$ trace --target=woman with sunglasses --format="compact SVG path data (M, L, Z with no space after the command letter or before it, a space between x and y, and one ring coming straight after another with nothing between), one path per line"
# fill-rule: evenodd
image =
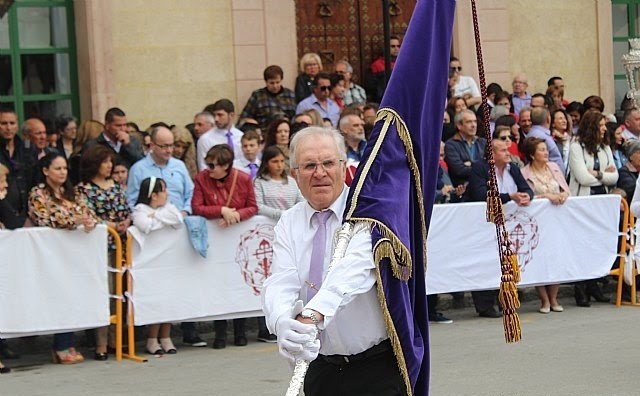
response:
M511 129L507 126L502 125L496 127L492 136L493 139L502 140L507 144L507 148L510 149L513 145L513 136L511 133ZM514 155L509 149L511 160L511 164L512 164L521 168L525 165L519 157L520 156Z
M211 220L215 219L220 227L226 228L248 219L257 214L258 210L253 184L250 175L233 168L234 152L227 144L218 144L209 149L205 157L205 161L207 168L199 172L196 177L192 203L193 214L202 216ZM214 349L221 349L226 347L227 320L215 320L214 324L215 330ZM246 318L234 319L234 345L239 346L247 345L245 330Z

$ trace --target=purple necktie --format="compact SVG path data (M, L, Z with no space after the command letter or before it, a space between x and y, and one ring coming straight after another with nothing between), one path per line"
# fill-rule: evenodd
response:
M332 213L329 209L321 212L317 212L313 214L312 219L315 218L318 227L314 236L313 240L310 264L307 297L307 302L317 293L321 285L324 268L324 262L326 247L326 223Z
M230 147L233 152L234 150L234 146L232 137L233 135L231 131L229 129L226 134L227 139L227 143Z
M257 172L258 165L254 163L250 163L248 166L250 169L250 176L252 180L254 180L256 176Z

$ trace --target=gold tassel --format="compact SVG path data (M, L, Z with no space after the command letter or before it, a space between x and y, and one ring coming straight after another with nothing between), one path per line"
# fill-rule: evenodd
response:
M514 283L518 284L521 280L521 274L519 264L517 258L517 256L513 254L508 254L504 260L506 261L503 265L508 271L506 272L511 272L513 276Z
M502 203L498 195L492 195L488 192L487 200L487 204L486 221L491 223L498 224L497 222L500 218L499 215L502 214L502 219L504 219L504 215L503 210Z
M519 341L521 338L521 330L519 317L516 311L520 306L517 287L512 273L502 274L499 295L499 299L500 303L503 308L503 323L506 342L510 343Z

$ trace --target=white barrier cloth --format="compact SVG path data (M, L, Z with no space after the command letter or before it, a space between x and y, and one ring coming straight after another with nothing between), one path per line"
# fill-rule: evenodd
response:
M601 277L608 273L617 255L617 242L619 237L620 197L616 195L599 195L595 196L569 198L563 205L555 206L545 199L534 199L529 207L519 207L513 202L504 205L510 239L516 249L523 278L518 287L558 283ZM494 225L485 220L486 203L468 203L464 204L435 205L428 235L427 294L499 288L500 268Z
M200 257L190 245L186 228L157 230L144 237L142 248L134 242L133 261L135 325L192 319L205 320L262 315L259 295L263 281L270 272L274 221L261 215L255 217L226 229L219 228L214 221L208 221L209 245L208 259ZM612 195L570 198L563 206L552 206L547 199L534 200L529 207L519 207L512 203L505 205L508 229L522 268L522 286L557 283L600 277L607 274L616 256L620 197ZM467 203L463 204L435 205L428 241L427 289L429 294L499 288L500 271L494 226L485 220L486 203Z
M242 317L262 316L260 297L261 284L270 270L274 221L264 216L256 216L225 229L218 227L216 221L207 221L209 245L207 258L203 258L191 247L186 226L179 229L164 228L145 235L138 242L134 241L132 253L133 301L136 325L140 325L190 319L203 320Z
M99 224L93 232L59 230L41 227L20 229L12 231L4 230L0 232L0 311L0 338L8 338L39 334L46 334L105 326L109 324L109 296L107 278L107 227Z

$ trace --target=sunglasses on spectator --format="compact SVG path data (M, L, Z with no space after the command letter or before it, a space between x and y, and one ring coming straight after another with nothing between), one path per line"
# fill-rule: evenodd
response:
M217 167L223 167L226 165L222 165L211 162L207 162L206 164L208 168L212 170L216 168Z
M331 86L319 86L318 88L322 91L329 91L331 88Z
M460 72L462 69L462 67L460 66L456 67L450 67L451 72L452 71L456 71Z
M500 136L499 139L503 141L510 140L512 140L512 137L510 136Z

